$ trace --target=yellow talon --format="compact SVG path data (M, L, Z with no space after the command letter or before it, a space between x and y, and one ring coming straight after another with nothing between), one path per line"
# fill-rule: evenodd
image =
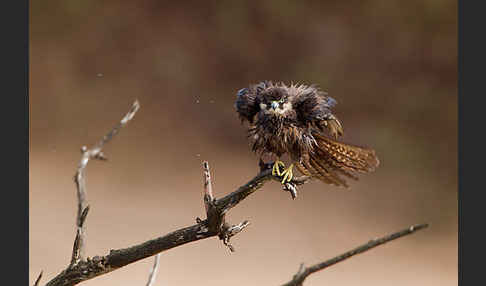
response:
M284 171L280 174L284 176L281 182L283 185L286 181L290 183L293 177L293 164L291 164L288 168L284 170Z
M272 171L272 175L275 176L281 176L280 167L280 166L285 167L285 165L282 161L278 160L277 159L274 163Z

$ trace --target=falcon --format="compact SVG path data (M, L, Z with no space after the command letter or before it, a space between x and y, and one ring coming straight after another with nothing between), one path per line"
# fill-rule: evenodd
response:
M379 161L373 149L352 145L338 141L339 137L343 135L343 128L341 122L331 111L337 102L326 93L314 85L274 83L269 80L238 90L235 106L241 122L249 122L248 135L252 143L252 150L259 155L261 160L265 154L270 155L275 159L272 170L272 175L282 177L282 184L292 181L294 165L304 175L318 179L324 183L339 186L348 187L345 177L357 180L357 173L367 173L373 171L379 166ZM281 158L286 153L292 162L287 169Z

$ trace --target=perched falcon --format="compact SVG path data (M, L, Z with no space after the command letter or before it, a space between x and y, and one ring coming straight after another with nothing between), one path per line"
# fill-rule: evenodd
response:
M283 177L282 183L292 181L294 164L302 174L320 179L324 183L347 187L347 183L342 176L357 179L355 172L367 173L372 171L380 164L374 150L342 143L336 140L344 133L341 123L331 111L337 102L315 86L275 83L266 81L238 90L235 106L241 120L249 123L249 136L253 142L252 150L260 155L269 154L276 157L271 174ZM280 159L284 154L288 154L293 163L286 169L280 170L286 166Z

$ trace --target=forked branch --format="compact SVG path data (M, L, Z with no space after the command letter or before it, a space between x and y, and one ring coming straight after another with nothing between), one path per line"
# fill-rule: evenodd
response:
M73 248L71 260L69 267L72 267L81 261L85 260L86 244L86 226L85 221L89 210L89 206L87 202L87 195L84 171L90 159L108 160L107 159L102 152L103 146L111 140L120 130L123 127L132 119L140 107L138 100L136 100L132 105L129 111L116 126L97 143L93 147L89 149L85 146L81 147L82 156L77 169L74 179L77 188L78 206L77 218L76 220L77 232Z
M82 157L77 169L75 177L78 199L78 210L76 223L77 231L69 266L47 283L46 286L71 286L98 276L105 274L142 259L156 255L151 274L146 285L151 286L157 270L160 253L167 250L192 242L212 237L218 237L232 252L235 248L229 243L231 238L246 228L250 223L246 220L234 226L225 221L227 212L241 202L247 197L259 189L268 181L272 179L279 181L283 178L272 175L271 167L273 163L266 163L260 162L260 171L255 177L235 191L217 200L213 193L210 170L207 162L203 162L204 194L204 202L206 213L206 219L196 218L196 224L179 229L154 239L124 249L110 250L109 254L103 256L85 257L86 239L86 219L89 209L87 202L84 171L89 160L94 159L107 160L102 151L103 146L113 138L134 116L140 106L136 100L130 110L116 126L95 145L90 150L83 146L82 151ZM301 271L295 275L293 280L284 285L301 285L305 278L309 275L352 256L370 249L393 239L409 234L426 226L421 225L410 228L408 233L397 233L379 240L371 241L367 244L328 261L307 268L301 267ZM307 182L311 178L303 176L294 178L283 186L284 190L289 191L295 200L297 193L297 187ZM33 285L38 286L42 273Z

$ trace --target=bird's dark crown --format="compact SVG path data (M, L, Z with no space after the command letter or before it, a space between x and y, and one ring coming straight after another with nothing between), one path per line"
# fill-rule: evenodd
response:
M273 101L278 101L282 103L286 102L288 99L288 94L286 90L284 88L280 87L272 87L262 91L261 95L262 103L266 103L265 104L269 103Z

